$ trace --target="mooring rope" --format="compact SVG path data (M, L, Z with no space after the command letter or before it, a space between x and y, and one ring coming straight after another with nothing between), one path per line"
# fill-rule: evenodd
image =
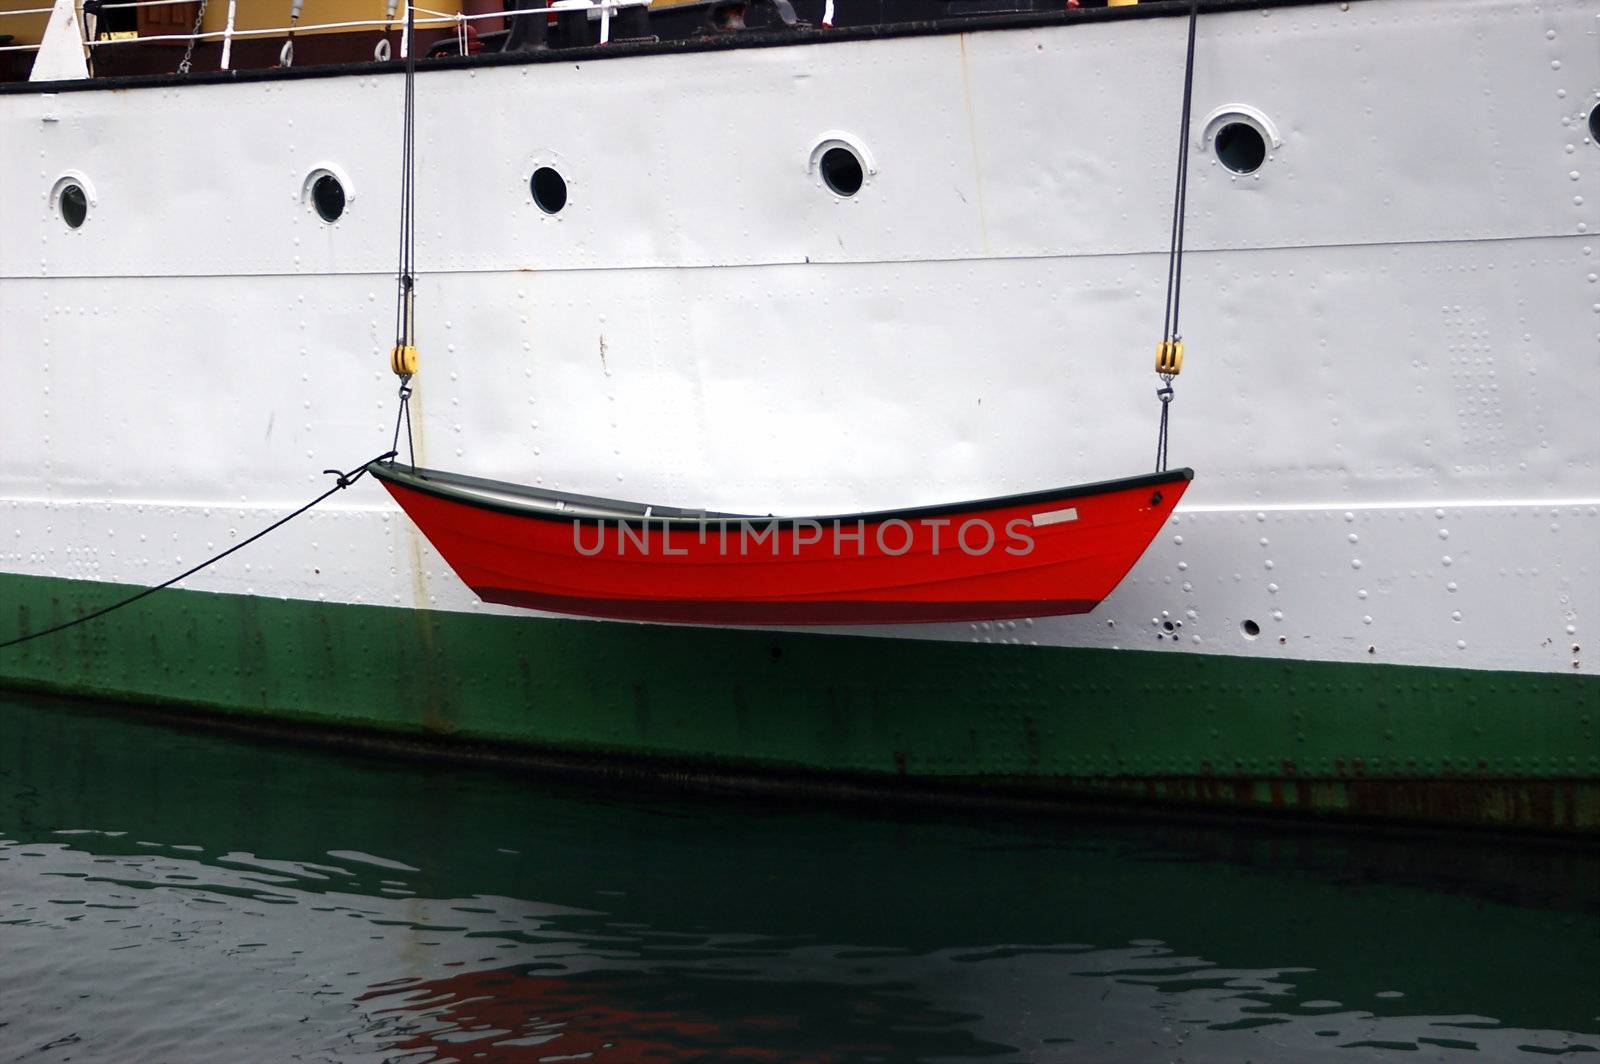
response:
M397 285L396 342L392 358L393 371L400 377L399 401L391 449L348 473L335 469L323 471L336 477L334 487L243 541L160 584L139 591L115 603L65 623L0 642L0 650L73 628L135 603L210 566L286 524L362 478L372 463L396 459L403 426L412 467L416 467L409 403L412 392L409 383L417 368L415 340L415 208L415 6L407 0L403 40L406 58L404 86L401 174L401 209ZM293 32L303 0L294 0L289 39L284 48L292 62ZM183 62L186 69L193 51L193 40ZM203 17L206 0L201 0L200 12Z
M1186 214L1187 174L1189 155L1193 78L1199 0L1191 0L1188 24L1186 56L1169 257L1163 339L1158 348L1156 369L1162 383L1156 394L1161 405L1156 463L1157 473L1167 470L1169 443L1169 412L1174 393L1171 383L1181 370L1183 347L1179 321Z
M75 619L52 627L25 634L0 643L0 650L69 629L104 616L114 611L133 604L158 591L167 588L240 550L305 513L335 494L360 480L366 474L370 461L348 472L332 469L324 470L325 474L337 477L334 486L304 505L239 543L158 585L146 588L117 602ZM392 450L371 460L375 462L393 458L396 453Z

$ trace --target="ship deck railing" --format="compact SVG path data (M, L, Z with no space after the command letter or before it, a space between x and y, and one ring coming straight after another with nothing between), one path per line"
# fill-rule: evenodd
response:
M468 55L470 44L465 28L475 21L491 19L512 20L521 17L545 17L586 10L590 21L599 21L599 44L610 43L612 18L622 9L649 6L651 0L549 0L544 5L473 14L443 12L408 4L387 11L384 18L314 23L294 22L289 26L249 29L235 29L237 0L229 0L225 27L220 30L167 34L87 38L81 10L75 12L74 22L79 30L81 44L89 49L157 43L223 41L221 69L228 70L232 41L239 39L281 37L292 40L294 35L322 31L382 28L386 33L405 28L408 11L416 11L415 28L456 27L459 54ZM192 3L196 0L120 0L100 5L100 10L134 9ZM55 6L0 11L0 17L49 15L56 10ZM38 51L43 43L0 46L0 53ZM407 41L401 33L400 58L406 58Z

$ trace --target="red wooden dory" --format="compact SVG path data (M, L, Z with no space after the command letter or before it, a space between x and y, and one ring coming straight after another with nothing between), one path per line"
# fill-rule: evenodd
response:
M964 503L824 517L755 517L653 506L571 494L384 462L368 466L463 581L485 601L583 616L728 625L828 625L961 621L1085 613L1111 592L1151 542L1193 477L1190 469Z

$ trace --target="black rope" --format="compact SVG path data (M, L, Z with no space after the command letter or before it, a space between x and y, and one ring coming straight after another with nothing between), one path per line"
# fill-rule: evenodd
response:
M1193 75L1199 0L1191 0L1177 162L1169 258L1163 340L1171 341L1181 339L1179 316L1186 213L1187 173L1189 154Z
M414 346L415 252L415 78L416 65L415 9L411 0L406 0L404 35L406 62L403 95L403 121L401 161L401 199L399 249L397 271L396 350ZM405 426L410 463L415 469L415 455L409 408L411 393L409 374L402 374L398 393L399 399L392 450L398 453L401 423Z
M403 118L400 185L401 199L399 245L397 278L396 347L414 343L411 303L414 294L415 234L414 224L415 116L415 10L411 2L407 0L404 33L406 60L403 94Z
M409 400L412 394L412 390L407 383L402 383L399 390L400 403L397 414L393 440L390 455L397 455L402 423L404 427L411 468L416 469L414 445L409 407Z
M348 473L335 469L323 471L336 477L336 483L324 493L241 542L160 584L142 590L124 599L76 619L0 643L0 650L75 627L137 602L200 571L258 540L319 504L337 492L346 488L360 480L368 470L370 463L365 463ZM394 457L393 450L372 460L381 461Z
M1168 433L1170 404L1174 393L1170 383L1170 377L1163 377L1167 382L1157 392L1161 405L1158 435L1158 448L1156 467L1158 472L1163 472L1167 469L1169 437Z
M1199 0L1191 0L1187 38L1186 57L1175 184L1163 330L1163 348L1182 339L1179 319L1186 218L1187 175L1189 155L1193 79ZM1156 467L1159 473L1167 469L1169 413L1174 393L1172 385L1175 374L1159 373L1162 383L1157 393L1161 406Z
M402 397L402 411L404 415L409 462L412 468L416 469L414 445L411 418L409 407L410 389L404 387Z

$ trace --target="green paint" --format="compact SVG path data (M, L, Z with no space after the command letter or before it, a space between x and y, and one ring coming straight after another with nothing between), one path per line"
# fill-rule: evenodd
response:
M1001 646L843 636L633 625L339 605L173 590L80 628L0 652L0 682L9 686L416 735L450 736L530 746L549 751L674 758L714 767L804 770L857 775L904 775L1033 790L1071 789L1168 800L1585 830L1600 830L1600 678L1092 649ZM121 585L0 575L0 620L9 635L70 619L127 593Z

